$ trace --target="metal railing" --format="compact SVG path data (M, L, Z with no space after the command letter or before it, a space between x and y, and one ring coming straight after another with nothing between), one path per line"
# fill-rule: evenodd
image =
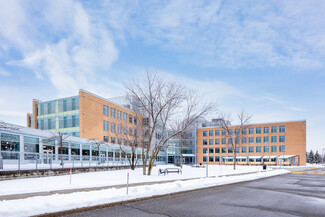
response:
M11 151L0 151L0 171L10 171L33 170L60 169L77 168L95 168L99 167L122 166L130 166L129 162L127 158L122 158L116 157L116 158L104 156L87 156L58 154L48 153L17 152ZM138 159L137 165L142 165L142 159ZM165 162L157 162L157 164L162 164Z

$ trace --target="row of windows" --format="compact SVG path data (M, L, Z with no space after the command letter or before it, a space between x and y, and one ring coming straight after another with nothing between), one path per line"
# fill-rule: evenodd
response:
M233 139L231 138L222 138L221 140L219 139L203 139L203 145L207 145L207 144L211 145L216 144L214 145L219 145L221 141L221 144L231 144L233 143ZM247 144L247 138L245 137L243 138L235 138L235 143L238 144ZM269 135L265 137L263 137L263 143L269 143L270 141ZM271 136L271 143L277 143L277 136ZM255 137L255 143L262 143L262 137ZM279 136L279 142L283 143L284 141L285 143L285 136ZM250 144L254 143L254 137L249 137L248 139L248 143Z
M203 154L205 154L208 150L209 152L210 153L233 153L233 148L231 147L223 147L221 148L212 148L206 149L208 148L203 148ZM278 152L278 146L271 146L271 151L270 148L269 150L270 146L263 146L263 152L266 153L270 152L275 153L273 152ZM261 153L262 151L262 146L256 146L254 151L254 146L249 146L248 148L248 152L251 153ZM247 153L247 147L236 147L236 153ZM279 152L285 152L285 145L281 145L280 147L279 145Z
M127 126L117 125L117 131L116 130L116 123L111 122L110 130L112 133L116 133L116 131L118 134L122 134L122 131L124 135L135 136L137 135L137 129L134 129L130 127L128 128ZM105 131L109 131L109 122L107 121L103 121L103 130Z
M211 130L207 131L203 131L203 136L205 137L209 135L210 136L220 136L220 130ZM225 136L226 135L233 135L233 129L228 129L230 130L221 130L221 135ZM262 127L256 127L255 130L255 134L261 134L262 132ZM272 126L271 129L271 133L277 133L277 126ZM279 131L280 133L284 133L285 131L285 126L279 126ZM270 127L263 127L263 133L269 133ZM254 128L248 128L248 134L254 134ZM247 135L247 129L242 129L241 132L242 135ZM240 134L240 130L239 129L235 129L235 134L238 135Z
M122 111L117 110L117 112L115 108L110 108L110 117L115 119L117 114L117 120L122 120L122 113L123 115L123 121L125 122L129 121L128 122L132 124L133 122L136 126L138 122L137 117L133 117L132 115L128 115L127 113L123 113ZM103 115L108 116L109 116L109 107L105 105L103 105Z
M109 138L109 136L104 136L104 142L110 142L114 144L116 143L120 145L128 145L126 146L130 145L130 147L133 143L133 141L125 139L121 139L121 138L116 139L116 137L113 137Z
M209 156L209 162L220 162L220 157L218 156ZM262 162L262 160L261 158L259 159L248 159L250 163L251 162ZM247 159L236 159L236 162L247 162ZM271 162L276 162L276 159L275 158L271 158L270 161ZM263 159L263 163L264 162L269 162L269 159L267 158L265 159ZM206 162L206 156L203 156L203 162ZM227 159L228 162L233 162L233 159ZM225 161L225 159L222 160ZM285 160L286 162L286 159Z
M69 115L67 116L60 116L59 119L59 126L57 126L61 129L66 128L79 127L79 115ZM37 122L37 128L43 130L47 130L56 129L56 117L52 117L54 118L38 119Z
M61 100L44 103L39 103L37 106L37 114L40 115L54 114L54 113L70 111L77 110L79 109L79 99L78 97L74 97L74 98L65 99ZM56 103L58 102L58 112L56 108Z

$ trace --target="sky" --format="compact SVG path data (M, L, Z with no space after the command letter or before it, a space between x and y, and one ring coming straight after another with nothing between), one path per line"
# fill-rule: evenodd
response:
M167 1L109 1L39 0L34 1L0 0L0 120L26 126L26 113L32 111L32 99L38 99L44 101L78 94L78 89L84 89L104 97L122 96L125 92L124 84L148 70L176 80L187 87L198 90L202 95L218 102L218 112L227 112L234 116L242 109L254 115L251 122L256 123L299 120L307 120L307 150L322 150L325 146L325 12L325 0L239 1L235 0L219 1L171 0Z

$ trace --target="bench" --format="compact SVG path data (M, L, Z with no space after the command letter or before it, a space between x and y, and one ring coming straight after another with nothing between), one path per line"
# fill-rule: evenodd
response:
M182 174L182 170L179 168L167 168L165 169L159 169L158 171L158 175L164 174L165 175L171 173L175 173Z
M194 164L193 166L192 164L192 167L199 168L205 168L205 165Z

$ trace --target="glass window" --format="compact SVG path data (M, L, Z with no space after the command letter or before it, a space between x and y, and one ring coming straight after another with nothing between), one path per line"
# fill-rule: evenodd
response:
M131 115L129 115L129 123L133 124L132 123L133 119L133 116Z
M213 145L213 139L209 139L209 145Z
M249 137L249 142L250 144L254 143L254 137Z
M264 127L264 133L269 133L269 127Z
M236 147L235 151L236 149L236 153L240 153L240 147Z
M203 131L203 137L206 137L207 135L207 131Z
M1 151L6 151L6 153L2 153L3 159L18 159L18 154L14 153L7 153L12 151L15 152L19 152L20 150L20 136L12 134L2 133L1 134Z
M108 136L104 136L104 142L109 142L109 137Z
M214 148L209 148L209 153L214 153Z
M232 144L232 138L228 138L228 144Z
M111 137L111 143L115 144L116 142L116 138L115 137Z
M204 155L207 151L207 148L203 148L203 153Z
M122 125L119 124L118 127L118 134L122 134Z
M213 162L214 161L214 157L213 156L209 156L209 162Z
M242 134L245 135L247 134L247 129L245 128L246 129L242 129Z
M271 146L271 152L277 152L277 146Z
M269 146L264 146L263 149L265 153L268 153L269 151Z
M277 136L271 136L271 143L276 143L277 141Z
M228 153L233 153L233 148L232 147L228 147Z
M248 138L244 137L240 140L242 140L242 144L247 144L247 139Z
M264 139L264 143L269 143L269 137L267 136L262 139Z
M209 136L213 136L213 130L209 130Z
M119 111L118 109L117 114L117 118L118 120L122 120L122 111Z
M226 147L222 147L222 153L226 153Z
M261 146L256 146L256 153L260 153L261 151Z
M277 126L272 126L271 129L271 133L277 133Z
M109 123L106 121L103 122L104 128L103 126L104 130L105 131L109 131Z
M223 136L226 135L226 130L222 130L222 134Z
M215 139L215 145L219 145L220 143L220 139Z
M249 128L249 134L254 134L254 128Z
M242 153L247 153L247 147L242 147Z
M233 135L233 129L229 129L228 131L228 135Z
M235 129L235 135L239 135L240 134L240 130L239 129Z
M129 136L133 136L133 128L129 127Z
M215 130L215 136L220 136L220 130Z
M127 113L123 113L123 121L127 122L128 113L127 115Z
M136 126L138 122L138 118L136 117L134 117L134 123Z
M283 145L281 146L279 146L279 152L285 152L285 146Z
M203 139L203 145L207 145L207 139Z
M206 156L203 156L203 162L206 162L207 161Z
M279 142L283 143L284 141L285 143L285 136L279 136Z
M235 144L240 144L240 138L235 138Z
M215 153L220 153L220 148L215 148Z
M285 133L285 126L279 126L279 132L283 133L284 131Z
M256 134L261 134L261 127L257 127L256 130Z
M249 146L249 153L254 153L254 146Z
M215 162L220 162L220 157L219 156L215 156Z
M226 144L226 138L222 138L222 144Z
M112 108L111 109L111 118L116 118L116 109Z

